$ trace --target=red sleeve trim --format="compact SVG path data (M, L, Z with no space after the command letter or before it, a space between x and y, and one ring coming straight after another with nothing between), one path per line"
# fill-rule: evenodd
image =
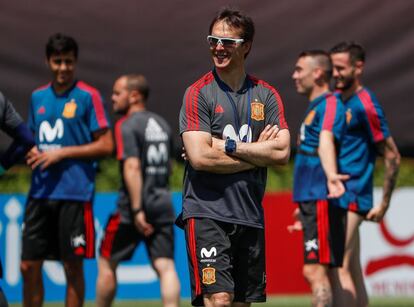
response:
M116 151L116 156L118 160L122 160L123 159L124 149L124 145L122 135L122 126L123 122L127 119L127 116L124 116L124 117L117 121L116 125L115 126L115 131Z
M106 118L104 106L101 96L98 90L91 86L81 81L80 80L77 84L78 88L87 92L91 95L92 99L93 106L95 111L99 128L107 128L109 125L107 118Z
M323 123L322 126L322 130L325 130L332 131L333 129L334 124L336 115L337 104L337 100L335 96L331 95L326 98L326 105Z
M198 112L199 94L201 89L205 86L211 83L214 79L212 72L209 72L200 79L191 85L185 98L186 107L185 108L186 112L187 124L187 130L199 130L199 116Z
M384 140L384 135L381 129L381 126L379 117L371 97L369 93L365 90L364 90L358 93L359 100L360 99L365 110L366 115L368 119L369 125L375 142L378 142Z

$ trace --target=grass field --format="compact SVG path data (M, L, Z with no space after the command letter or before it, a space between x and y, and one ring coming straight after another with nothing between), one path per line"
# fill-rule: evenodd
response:
M253 304L253 306L292 307L297 307L310 306L310 296L274 296L267 299L269 300L264 304ZM414 307L414 297L412 298L372 298L371 300L370 307ZM137 307L162 307L161 301L118 301L112 306L117 307L128 307L132 306ZM49 303L43 305L46 307L62 307L65 305L62 303ZM183 307L187 307L192 306L188 300L184 300L181 305ZM95 306L95 302L87 302L84 307L90 307ZM10 307L16 307L21 306L20 304L10 304Z

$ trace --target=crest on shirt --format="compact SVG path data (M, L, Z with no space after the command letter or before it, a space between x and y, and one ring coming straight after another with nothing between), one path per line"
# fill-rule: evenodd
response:
M312 124L314 118L316 113L315 110L311 110L306 117L304 121L305 126L306 125L308 125Z
M251 118L257 121L261 121L264 120L264 104L255 99L254 102L251 103Z
M77 105L74 99L72 99L72 100L66 103L64 107L64 109L62 115L65 118L71 118L75 117L77 106Z
M202 270L203 275L202 276L202 280L203 284L210 285L210 284L214 284L216 281L216 277L215 270L216 272L215 268L211 267L207 267Z
M346 122L348 126L351 121L352 119L352 113L351 109L348 109L346 112Z

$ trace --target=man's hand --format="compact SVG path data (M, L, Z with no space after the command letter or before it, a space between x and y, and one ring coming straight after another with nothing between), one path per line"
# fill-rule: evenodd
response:
M338 198L342 196L345 192L345 187L343 183L343 181L347 181L350 177L349 175L339 174L331 174L327 179L328 194L328 198Z
M154 231L154 230L153 226L146 221L146 216L144 211L141 211L136 214L134 219L134 223L138 231L144 235L146 237L150 236Z
M276 139L278 133L280 129L279 128L277 125L267 125L263 131L261 133L258 138L257 142L260 142L269 140Z
M389 207L382 204L381 205L373 207L368 213L366 217L366 221L367 220L379 223L382 221L388 208Z
M298 208L296 208L293 213L294 223L290 225L287 226L287 230L291 233L295 232L296 231L301 231L303 230L303 226L301 221L300 218L300 209Z
M34 169L39 166L40 166L41 170L43 170L52 165L56 163L57 163L63 159L62 150L60 149L51 150L43 152L38 151L37 147L33 147L31 151L27 154L27 164L33 169Z

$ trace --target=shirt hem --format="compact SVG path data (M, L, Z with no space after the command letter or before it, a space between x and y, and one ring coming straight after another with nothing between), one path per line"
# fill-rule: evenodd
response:
M221 217L213 215L203 214L187 214L183 215L183 220L185 220L191 218L211 218L211 219L219 221L228 223L241 225L250 227L263 229L264 225L263 224L250 222L243 220L233 219Z

